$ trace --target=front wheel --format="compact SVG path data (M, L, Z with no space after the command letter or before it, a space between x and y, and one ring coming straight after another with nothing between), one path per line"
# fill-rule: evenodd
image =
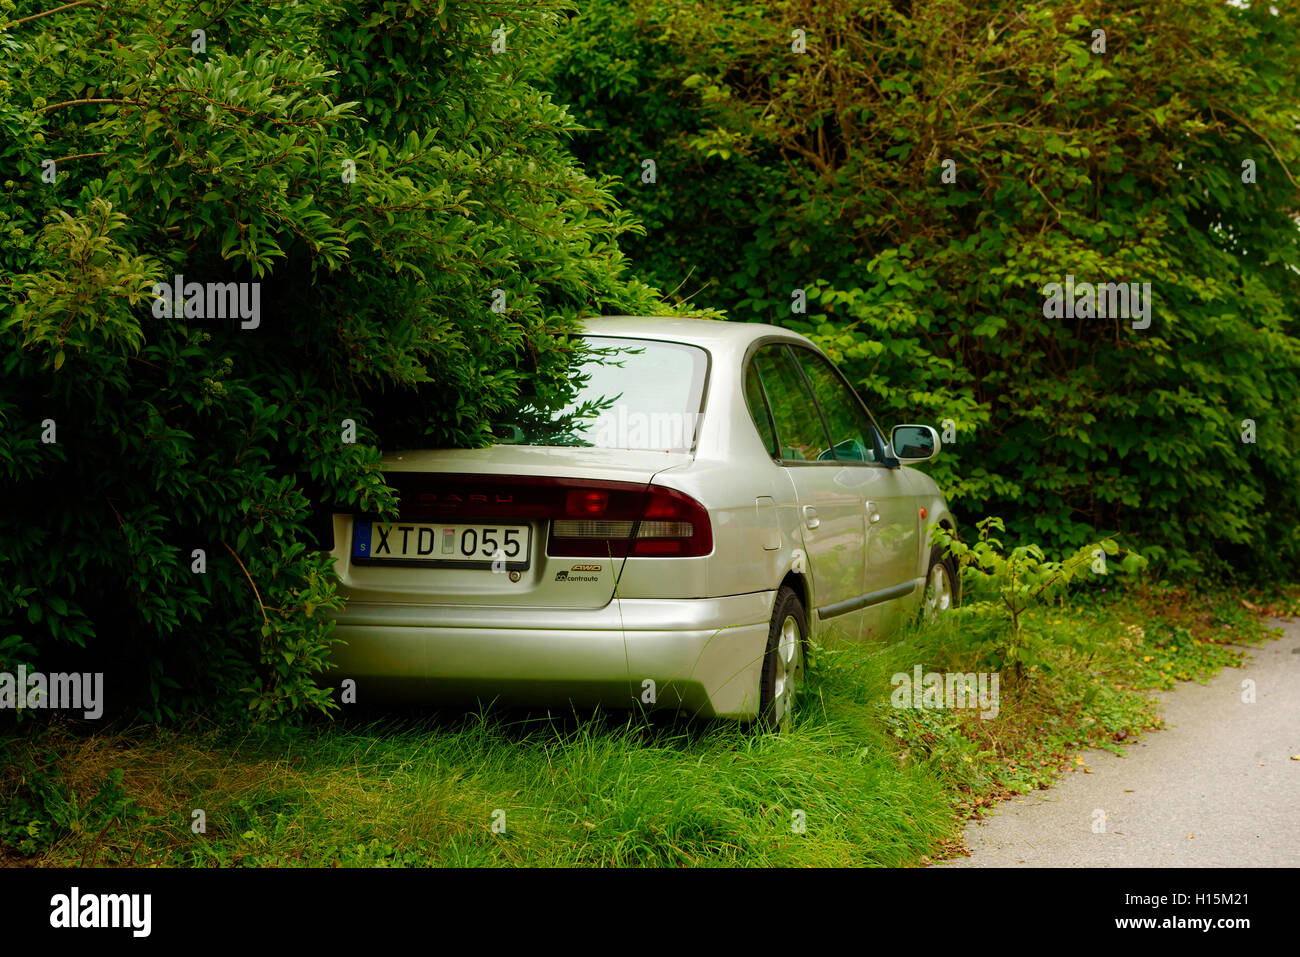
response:
M921 617L927 623L932 623L942 614L958 604L959 596L957 585L958 580L954 559L950 557L944 559L942 546L936 545L932 547L924 594L921 607Z
M777 594L765 652L761 682L760 707L760 723L766 729L779 731L787 729L791 724L796 698L804 679L807 623L806 614L801 598L791 587L783 586Z

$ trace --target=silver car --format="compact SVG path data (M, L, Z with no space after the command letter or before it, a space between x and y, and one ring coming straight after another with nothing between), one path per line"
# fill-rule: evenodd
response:
M560 410L520 409L492 447L401 452L384 457L385 475L401 497L398 522L362 515L334 515L334 557L347 607L337 614L337 677L428 701L493 701L535 705L681 708L697 714L786 725L802 680L807 643L886 636L919 611L935 614L958 599L955 568L929 545L928 524L956 525L934 480L906 465L934 457L941 445L931 426L898 425L887 442L862 401L822 352L802 335L770 325L689 319L612 317L585 322L590 355L574 376L572 400Z

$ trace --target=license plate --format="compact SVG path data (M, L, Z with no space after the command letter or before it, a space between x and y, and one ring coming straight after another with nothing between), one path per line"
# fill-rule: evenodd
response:
M354 523L352 558L356 563L420 565L435 567L490 568L496 570L526 570L530 565L531 525L450 524L385 522L362 520Z

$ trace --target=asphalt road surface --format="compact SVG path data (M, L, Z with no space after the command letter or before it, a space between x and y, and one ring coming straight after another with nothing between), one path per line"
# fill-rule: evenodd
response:
M1139 867L1300 866L1300 759L1300 689L1300 620L1269 622L1285 629L1283 638L1250 650L1251 659L1244 668L1227 668L1205 686L1189 681L1162 695L1165 729L1149 732L1121 758L1099 750L1084 753L1085 764L1052 788L1007 800L982 822L969 823L965 836L972 855L939 864L945 867ZM1242 702L1245 679L1255 681L1255 703Z

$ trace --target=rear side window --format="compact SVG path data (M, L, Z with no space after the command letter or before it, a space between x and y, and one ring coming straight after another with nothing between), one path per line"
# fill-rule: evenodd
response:
M803 376L785 346L775 345L761 348L754 356L752 367L756 368L767 396L776 428L776 437L780 445L780 458L784 461L805 461L830 460L834 458L825 428Z

